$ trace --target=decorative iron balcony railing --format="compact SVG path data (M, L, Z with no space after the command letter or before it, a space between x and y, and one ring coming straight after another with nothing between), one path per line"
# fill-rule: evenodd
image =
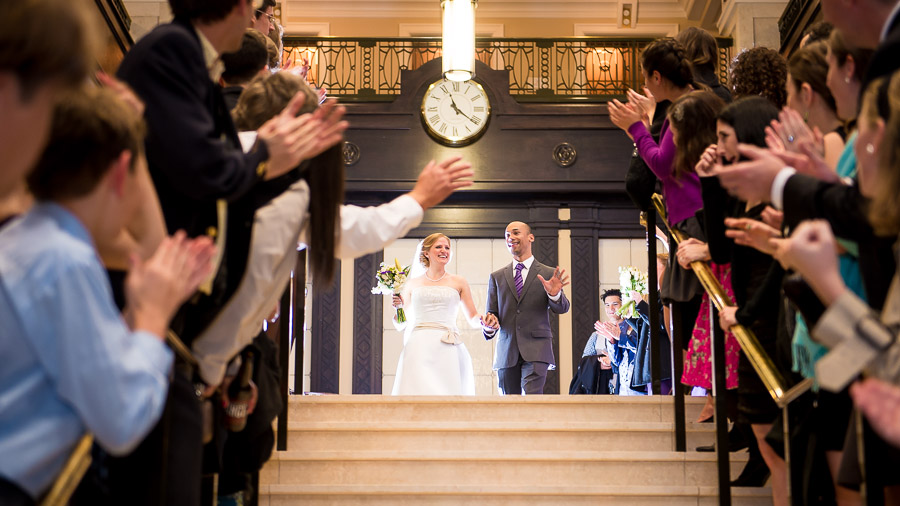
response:
M639 63L640 53L654 38L635 39L579 37L575 38L544 39L478 38L476 46L476 58L494 69L510 71L510 92L518 101L555 102L575 100L602 101L624 96L628 88L638 89L643 81ZM392 101L401 91L401 70L413 70L441 55L441 38L387 38L381 39L334 37L285 37L283 61L287 65L309 64L309 82L328 88L330 94L347 100L370 101ZM720 53L720 78L727 82L727 70L731 55L731 39L719 39Z

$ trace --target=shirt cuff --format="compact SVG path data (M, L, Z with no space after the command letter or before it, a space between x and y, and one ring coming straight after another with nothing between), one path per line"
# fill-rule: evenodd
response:
M555 296L551 296L548 292L548 296L549 298L552 302L556 302L559 301L562 295L562 290L560 290Z
M174 353L159 337L151 333L143 331L137 331L132 334L133 338L140 347L143 356L153 369L158 371L163 375L168 377L171 371L174 358Z
M409 216L413 224L411 229L420 224L424 216L424 210L418 202L412 197L407 194L405 194L398 197L391 203L406 212L402 214Z
M784 191L787 181L797 172L793 167L786 167L777 173L773 181L770 192L770 201L777 210L783 210Z

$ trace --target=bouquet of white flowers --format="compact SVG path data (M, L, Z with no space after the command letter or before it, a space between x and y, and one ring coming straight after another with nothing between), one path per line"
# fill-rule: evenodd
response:
M410 270L410 266L401 267L397 258L393 266L387 266L383 261L375 275L377 285L371 289L373 294L388 295L392 295L399 294L403 285L407 280ZM406 317L403 308L397 308L397 319L398 323L402 323L406 322Z
M648 277L646 273L633 266L621 267L618 268L619 273L620 287L622 294L622 304L617 314L625 318L634 318L636 311L636 302L630 298L632 291L636 291L641 294L645 294L649 292Z

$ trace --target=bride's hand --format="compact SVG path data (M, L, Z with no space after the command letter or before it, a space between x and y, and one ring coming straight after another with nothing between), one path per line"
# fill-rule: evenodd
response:
M403 302L402 298L398 295L394 294L392 298L392 306L395 308L399 308L403 307Z

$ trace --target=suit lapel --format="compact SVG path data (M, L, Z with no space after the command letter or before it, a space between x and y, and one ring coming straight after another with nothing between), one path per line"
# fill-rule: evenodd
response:
M516 296L516 292L514 280L513 275L513 269L511 264L508 264L504 269L504 276L506 279L510 292L514 296Z

